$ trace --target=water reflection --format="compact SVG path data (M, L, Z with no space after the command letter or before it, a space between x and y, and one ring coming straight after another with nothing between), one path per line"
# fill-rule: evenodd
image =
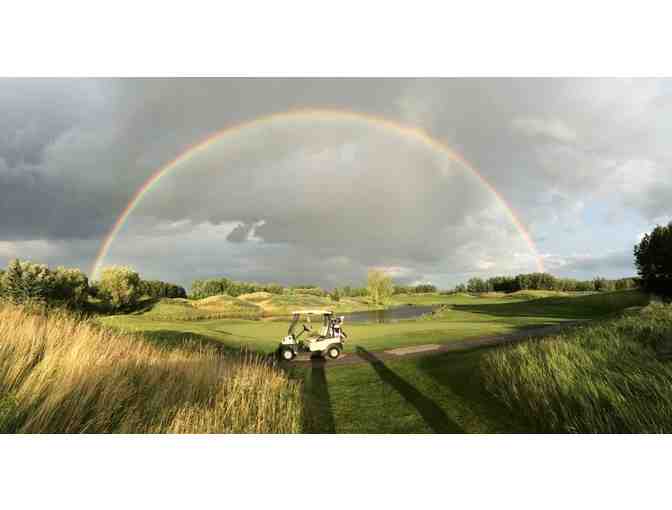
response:
M393 322L398 320L415 318L431 312L440 306L434 305L425 305L419 306L406 305L395 307L384 310L380 310L344 313L346 323L374 322L378 323Z

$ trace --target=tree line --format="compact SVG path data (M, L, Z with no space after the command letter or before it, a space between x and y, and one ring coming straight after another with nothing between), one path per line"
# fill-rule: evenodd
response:
M15 259L10 262L5 270L0 270L0 299L17 304L45 304L83 310L89 308L92 300L101 304L103 308L114 310L131 309L143 297L156 298L169 297L173 298L186 297L186 290L178 285L157 280L142 280L137 272L127 267L107 267L102 270L100 281L90 282L88 278L80 269L61 267L51 269L46 265Z
M234 297L255 292L266 292L277 295L309 295L319 297L329 297L334 301L338 301L342 298L351 297L368 297L376 304L385 304L394 291L391 278L381 271L372 270L368 273L366 286L360 287L345 285L328 291L316 285L305 284L294 286L285 286L275 283L270 284L253 282L237 281L225 277L206 279L197 279L192 282L189 298L194 299L200 299L223 294ZM398 287L397 292L422 292L429 288L436 290L434 286Z
M49 302L62 304L69 307L78 308L87 302L90 292L90 287L88 277L78 269L72 268L58 267L52 271L47 265L13 259L8 265L6 269L0 272L0 297L11 302L18 304L32 302Z
M205 279L194 280L191 285L191 290L189 297L193 299L201 299L213 296L225 294L233 297L256 292L266 292L272 294L292 294L292 293L313 295L323 297L329 295L326 291L318 286L314 285L284 286L277 283L262 283L241 281L237 281L224 277L219 278Z
M430 293L434 293L438 291L437 287L431 284L424 283L426 284L420 284L413 286L395 285L393 289L393 295L402 294Z
M476 277L470 279L464 284L460 284L455 287L454 292L469 292L473 293L494 292L504 292L508 293L525 290L546 290L576 292L626 290L638 287L638 278L607 279L599 277L589 280L580 280L569 278L556 277L548 273L529 273L512 276L497 276L485 279Z

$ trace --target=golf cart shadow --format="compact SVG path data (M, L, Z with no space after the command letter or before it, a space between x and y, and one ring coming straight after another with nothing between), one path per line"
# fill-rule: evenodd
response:
M444 412L442 408L412 385L387 367L379 357L362 347L356 346L356 354L371 365L382 381L390 386L400 394L408 403L414 407L430 429L435 433L464 433L462 427L455 422Z
M335 423L332 410L331 399L325 371L325 366L326 362L322 357L311 359L311 368L304 382L305 391L304 395L303 430L307 433L335 433Z

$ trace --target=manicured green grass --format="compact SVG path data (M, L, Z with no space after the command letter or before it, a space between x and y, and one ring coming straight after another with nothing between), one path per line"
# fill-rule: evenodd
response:
M524 432L527 428L513 413L484 390L478 370L481 357L486 350L479 349L462 353L448 353L436 356L381 362L365 351L360 354L370 361L362 365L332 367L326 370L317 362L313 367L294 369L292 375L304 382L304 432L369 433L471 433Z
M256 351L271 352L277 348L279 342L287 333L288 323L284 321L258 321L236 320L174 321L148 320L135 316L115 316L102 318L101 323L132 332L145 332L158 339L165 335L173 339L177 336L204 338L221 342L225 346L235 348L244 346ZM489 322L481 316L475 315L472 322L462 315L463 320L405 321L387 324L364 323L347 325L345 329L349 338L345 346L347 352L352 352L355 344L373 350L431 343L443 343L453 340L515 331L518 327L514 322L500 321Z
M397 294L392 296L390 302L390 306L409 305L430 305L453 304L467 304L478 298L467 294L450 294L428 293L423 293L421 294Z
M480 301L464 305L459 304L452 306L452 310L446 310L445 314L461 311L478 314L482 314L486 317L505 317L511 319L519 318L550 317L567 320L588 319L609 315L631 307L644 306L649 302L648 296L640 291L627 290L621 291L590 294L586 295L578 294L562 297L551 297L519 301L511 299L506 301L493 304Z
M444 308L438 313L419 320L408 320L391 323L346 323L344 328L350 338L346 345L346 352L352 352L356 345L371 350L378 350L406 346L433 343L445 343L453 340L508 333L536 326L554 324L568 320L583 319L602 316L632 306L646 304L647 297L636 291L620 292L578 297L537 299L528 301L517 301L510 298L472 298L456 295L451 301L444 299ZM156 338L167 336L173 339L180 336L193 336L220 342L226 346L236 348L244 346L256 351L271 352L275 350L280 340L286 335L289 321L281 320L256 320L222 319L190 321L170 320L147 314L135 314L105 317L101 319L104 324L135 332L146 332Z

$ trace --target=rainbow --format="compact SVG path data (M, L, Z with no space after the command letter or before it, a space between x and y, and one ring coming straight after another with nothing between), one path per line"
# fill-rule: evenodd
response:
M116 237L129 217L144 197L157 182L194 156L207 150L216 141L244 130L280 120L297 118L354 121L370 123L422 144L441 153L470 171L497 200L503 207L508 217L528 246L536 261L538 272L544 272L543 261L530 234L512 207L487 179L471 164L462 156L446 145L428 135L425 131L373 115L338 110L320 109L301 109L272 114L241 123L216 132L205 139L189 146L176 157L158 169L135 191L128 204L121 212L103 240L92 266L90 274L91 278L95 278Z

